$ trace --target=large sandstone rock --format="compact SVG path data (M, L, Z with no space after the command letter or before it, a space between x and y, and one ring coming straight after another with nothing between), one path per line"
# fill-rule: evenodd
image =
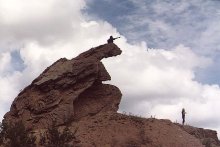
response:
M10 110L5 116L4 121L10 123L15 123L21 119L24 123L25 127L29 129L39 140L41 136L55 120L60 131L67 125L75 137L68 143L72 146L83 147L218 147L220 144L215 131L202 129L189 126L183 126L172 122L168 120L161 120L153 118L143 118L131 115L117 113L122 94L118 88L112 85L104 84L101 82L112 79L101 62L101 59L114 56L121 54L121 50L114 44L106 44L89 50L81 54L72 60L68 60L64 58L59 60L49 67L37 78L17 96L12 105ZM41 147L38 142L37 146Z
M19 120L22 120L28 129L45 128L53 123L53 121L56 121L57 125L61 125L71 120L80 118L89 115L94 115L100 112L105 112L110 111L117 112L121 97L121 92L117 87L110 85L102 84L102 81L110 80L111 78L101 61L104 58L120 55L122 51L114 44L105 44L91 49L70 60L63 58L57 61L49 67L37 78L17 96L13 103L9 112L4 117L4 121L7 122L13 123Z

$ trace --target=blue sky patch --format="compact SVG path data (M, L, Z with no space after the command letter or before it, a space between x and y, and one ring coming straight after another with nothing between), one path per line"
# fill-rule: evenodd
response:
M16 51L11 52L12 62L11 60L13 70L20 71L24 70L25 66L21 57L20 54L19 50L14 50Z
M142 41L146 41L149 48L157 48L170 49L180 44L191 48L196 53L199 55L205 56L213 59L214 63L205 69L200 69L196 70L196 80L203 83L216 83L220 84L220 80L218 77L220 70L215 69L220 65L220 60L216 59L216 55L220 54L220 46L219 42L220 34L220 13L219 9L220 7L220 1L210 0L211 1L201 0L194 0L190 1L180 0L154 0L156 1L148 0L141 0L137 1L133 0L94 0L89 2L86 11L84 12L107 21L117 28L118 31L127 38L130 43Z

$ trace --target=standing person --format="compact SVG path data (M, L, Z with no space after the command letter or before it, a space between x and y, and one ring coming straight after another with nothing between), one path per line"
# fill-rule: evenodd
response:
M185 115L186 113L184 108L182 108L182 125L184 125L185 121Z
M110 38L106 41L109 43L113 43L113 41L119 38L121 37L119 37L113 38L111 35Z

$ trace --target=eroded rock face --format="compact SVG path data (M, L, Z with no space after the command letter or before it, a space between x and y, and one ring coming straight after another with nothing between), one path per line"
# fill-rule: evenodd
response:
M179 125L182 129L183 130L199 139L200 139L203 145L217 147L215 146L220 146L220 143L217 136L217 132L213 130L200 128L196 128L191 126L185 126Z
M122 51L114 44L106 44L89 50L70 60L63 58L57 61L49 67L37 78L17 96L13 103L9 112L4 117L4 121L7 122L13 123L19 120L22 120L27 128L32 129L44 128L52 124L53 121L56 121L57 125L61 125L73 119L79 119L82 117L89 115L94 115L103 111L110 111L117 112L121 97L121 92L116 86L102 84L102 81L110 80L111 78L101 61L104 58L120 55Z

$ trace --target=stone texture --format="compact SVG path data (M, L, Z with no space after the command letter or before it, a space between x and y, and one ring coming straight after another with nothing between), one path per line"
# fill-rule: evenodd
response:
M78 121L71 123L70 128L75 133L75 137L78 142L73 142L72 146L87 147L205 147L199 139L183 130L178 126L174 124L168 120L162 120L151 118L142 118L135 116L130 116L118 113L107 112L105 113L98 113L97 115L86 117L84 117Z
M192 135L201 140L201 141L204 145L209 146L215 147L216 146L220 146L220 143L217 136L217 132L213 130L200 128L196 128L191 126L187 126L189 125L185 126L179 125L183 130Z
M4 121L13 123L19 120L22 120L28 129L44 128L51 125L53 121L56 121L57 125L61 125L73 119L78 119L87 115L93 114L103 111L112 111L116 112L121 99L121 93L119 89L114 86L102 84L102 81L110 80L111 78L101 61L104 58L120 55L122 51L114 44L105 44L89 50L70 60L63 58L57 61L49 67L27 87L17 96L12 104L10 111L4 116Z

